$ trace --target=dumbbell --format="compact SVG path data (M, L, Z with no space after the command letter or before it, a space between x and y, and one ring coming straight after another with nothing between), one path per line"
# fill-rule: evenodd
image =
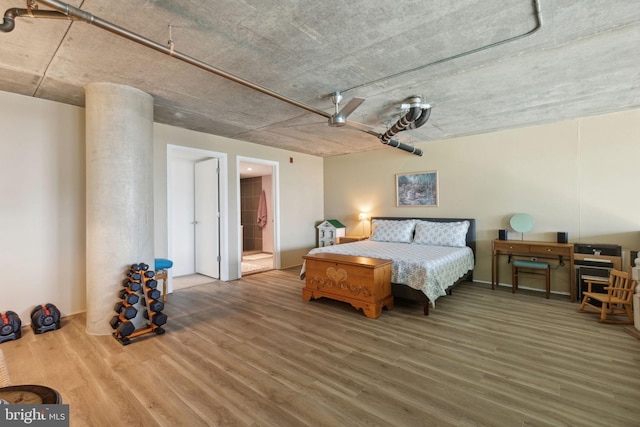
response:
M135 271L131 270L130 270L126 273L127 275L127 277L135 281L137 281L141 280L142 276L141 274Z
M35 333L41 333L57 329L60 327L60 320L61 314L57 307L54 304L49 303L37 306L32 310L30 315L31 321L31 326Z
M149 279L151 280L147 280L145 284L147 288L151 289L155 289L157 287L158 283L155 279Z
M160 326L164 325L167 321L167 315L163 313L156 313L156 314L152 316L151 322L156 326Z
M118 325L116 331L121 337L125 337L132 334L135 330L135 326L129 321L124 321Z
M127 290L126 288L121 290L120 289L119 296L125 303L129 305L133 305L137 303L139 301L139 297L136 293L132 293Z
M127 305L125 305L125 303L121 301L121 302L116 303L114 306L114 311L120 314L120 315L123 319L128 320L132 319L136 317L138 311L135 307Z
M159 312L163 310L164 308L164 304L162 301L158 300L150 300L148 308L153 312ZM145 298L141 298L141 304L142 306L146 306Z
M151 319L150 319L153 324L157 326L161 326L167 322L167 315L163 313L159 312L158 312L153 315ZM149 313L145 310L144 315L145 319L149 319Z
M112 317L109 323L112 328L112 329L116 329L118 326L122 321L119 315L116 315Z
M144 273L144 277L149 278L153 278L155 274L155 272L151 270L149 271L145 271Z
M150 300L154 300L158 299L161 295L160 291L157 289L147 289L146 293L146 297Z
M4 313L0 313L0 342L5 342L3 340L16 339L21 337L21 326L22 322L17 313L11 311L7 311Z
M164 308L164 304L162 301L158 300L150 300L149 303L148 307L151 311L155 312L159 312L163 310Z
M129 269L132 271L136 271L140 270L140 268L139 264L132 264Z
M139 270L146 271L149 269L149 265L145 263L141 263L137 266L139 266Z
M141 289L141 285L140 283L136 281L132 281L132 280L128 278L123 280L122 285L127 288L132 292L136 292L140 290Z

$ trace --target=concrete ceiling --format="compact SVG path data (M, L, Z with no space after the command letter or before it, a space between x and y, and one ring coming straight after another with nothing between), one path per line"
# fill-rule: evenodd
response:
M428 141L544 123L640 107L640 0L539 0L542 25L538 32L518 38L538 27L535 2L527 0L322 0L222 0L204 1L182 0L75 0L68 3L100 18L165 46L171 37L176 51L329 115L334 111L328 95L339 90L344 95L343 107L353 96L366 99L348 119L371 127L376 133L384 132L404 113L399 106L411 95L419 95L433 107L430 120L421 128L399 133L397 140L427 150ZM382 144L376 137L354 129L328 127L326 118L143 46L82 21L18 17L13 32L0 32L0 90L80 106L84 106L84 84L102 81L130 85L153 95L156 122L323 157L384 148L397 156L411 154ZM0 0L0 13L10 8L26 8L24 0ZM52 9L39 1L39 10Z

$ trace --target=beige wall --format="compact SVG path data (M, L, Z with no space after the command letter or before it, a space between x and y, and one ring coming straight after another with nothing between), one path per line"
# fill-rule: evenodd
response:
M69 106L18 95L0 92L0 126L2 133L0 145L0 262L2 273L0 287L0 311L14 310L20 317L23 324L30 324L30 312L38 304L53 303L65 314L85 311L85 179L84 110Z
M159 124L156 124L154 138L154 175L155 181L154 194L156 209L155 227L156 235L156 253L166 257L167 251L167 220L166 203L167 195L166 180L167 144L173 144L223 153L227 154L228 198L228 244L229 254L232 265L230 269L231 279L238 277L233 273L238 262L238 234L239 210L238 201L239 181L237 175L237 156L255 158L278 163L278 179L280 191L279 195L280 241L281 267L285 268L301 264L301 258L315 243L315 224L322 219L324 206L322 173L323 169L323 159L316 157L273 148Z
M556 231L568 231L570 242L614 243L622 245L624 249L640 249L640 199L635 194L637 170L640 163L640 110L623 112L538 126L417 144L424 152L424 156L418 157L390 147L372 152L325 158L325 217L338 219L347 226L347 234L361 234L362 225L357 220L358 211L369 211L372 215L401 216L471 217L477 219L478 241L475 280L491 282L490 241L497 237L497 229L509 227L509 218L517 212L531 213L535 220L534 229L524 237L530 240L556 240ZM437 170L439 175L439 207L395 207L395 173ZM566 268L554 272L552 290L568 292L568 272ZM503 274L500 281L510 283L510 276ZM519 239L520 235L511 231L509 239Z
M527 238L534 240L554 240L556 231L569 231L570 241L617 243L631 250L640 248L639 198L634 195L637 161L640 157L640 109L554 124L420 144L426 155L420 158L390 147L367 153L323 159L158 124L154 125L154 180L156 257L167 255L166 143L227 153L229 216L237 215L236 156L259 158L279 163L280 208L282 268L300 264L300 257L315 245L315 225L324 218L337 218L346 224L348 234L361 234L357 213L363 210L375 215L414 216L470 216L478 219L478 250L476 280L490 281L490 243L499 228L508 228L508 218L515 212L531 212L537 223ZM0 125L4 132L0 144L0 206L2 273L0 311L15 310L27 325L32 307L49 302L56 304L64 315L85 311L85 183L84 109L0 91ZM440 181L440 206L436 208L395 208L394 174L438 169ZM230 221L228 233L237 236L234 221ZM554 288L563 291L562 277L554 282ZM230 239L229 248L233 257L237 242Z
M55 303L64 315L85 311L85 144L84 109L0 91L0 127L3 133L0 143L0 249L2 273L0 312L16 311L25 325L30 323L29 315L34 306L45 303ZM315 224L323 218L323 159L158 124L154 124L154 224L156 256L167 256L167 227L166 144L182 145L227 153L228 167L226 179L228 183L227 198L229 220L228 235L236 235L237 196L236 155L279 162L281 236L280 240L281 266L286 267L300 264L301 258L315 243ZM232 258L237 250L237 240L229 239L229 247ZM237 263L237 259L229 259L230 263Z

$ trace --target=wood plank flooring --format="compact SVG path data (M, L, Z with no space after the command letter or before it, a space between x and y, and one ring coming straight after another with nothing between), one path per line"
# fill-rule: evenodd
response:
M27 327L21 339L2 344L13 384L45 384L58 390L70 406L71 426L529 426L640 426L640 341L625 332L623 326L597 323L597 316L576 312L577 304L568 303L568 297L554 295L547 301L543 294L502 288L494 291L482 284L459 285L451 296L440 298L429 316L423 316L420 305L397 300L393 310L384 310L378 319L369 319L346 303L324 299L303 302L297 268L252 275L237 281L207 283L170 294L165 311L169 317L165 335L147 335L124 347L110 336L87 336L84 315L65 317L59 330L35 336Z

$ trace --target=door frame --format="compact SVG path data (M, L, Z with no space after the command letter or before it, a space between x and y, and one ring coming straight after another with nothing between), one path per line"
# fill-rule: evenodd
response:
M220 280L225 281L230 281L229 252L229 237L228 228L229 224L228 181L228 157L226 153L219 152L172 144L167 144L167 243L169 260L173 257L172 227L172 221L171 208L172 204L171 185L172 180L171 171L171 161L174 156L179 156L196 160L208 158L218 158L220 171L219 176L219 195L220 229L219 238L221 263L220 264ZM168 293L172 292L171 280L169 278L168 283Z
M279 162L255 158L240 156L236 156L236 180L237 196L236 200L237 212L236 223L237 221L237 231L238 241L242 241L241 220L240 162L267 165L272 167L272 200L268 200L267 203L272 203L273 209L273 263L275 269L281 269L280 244L280 203L279 166ZM242 277L241 267L242 253L242 245L238 246L238 277Z

